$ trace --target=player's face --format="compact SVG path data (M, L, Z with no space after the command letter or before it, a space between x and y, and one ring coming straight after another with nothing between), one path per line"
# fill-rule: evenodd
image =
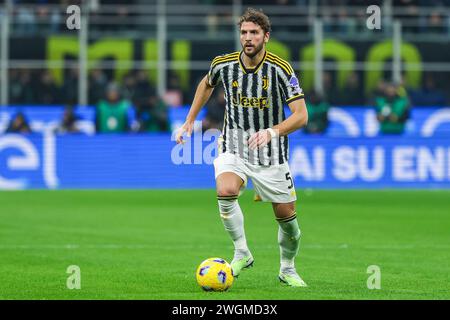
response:
M240 39L243 50L246 55L252 58L256 55L263 49L265 44L269 38L269 33L264 33L263 29L259 25L252 22L242 22L240 30Z

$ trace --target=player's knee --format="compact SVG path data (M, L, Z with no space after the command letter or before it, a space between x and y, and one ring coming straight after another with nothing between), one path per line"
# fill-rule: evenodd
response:
M237 204L238 194L238 190L235 190L235 188L225 185L217 188L217 195L219 207L220 214L223 215L229 215Z
M239 189L237 189L231 186L222 186L217 188L217 194L218 198L225 197L235 197L237 198L239 194Z
M296 215L296 210L295 203L293 202L291 203L276 204L274 203L273 205L275 213L277 220L280 220L289 219Z

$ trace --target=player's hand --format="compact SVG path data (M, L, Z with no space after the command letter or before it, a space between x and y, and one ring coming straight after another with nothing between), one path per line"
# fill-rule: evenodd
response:
M254 150L257 148L261 148L268 144L271 140L273 138L269 130L265 129L259 131L255 133L249 138L248 143L250 149Z
M194 122L186 121L180 128L177 133L176 136L176 142L177 144L184 143L186 142L183 140L183 136L186 132L186 136L189 137L191 136L193 130L194 124Z

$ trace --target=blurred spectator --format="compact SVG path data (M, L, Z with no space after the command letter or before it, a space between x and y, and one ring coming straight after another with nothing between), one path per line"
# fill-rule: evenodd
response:
M178 77L175 73L171 72L169 76L168 84L166 92L164 96L164 100L168 105L175 106L179 106L183 104L183 94L179 78Z
M323 90L325 97L325 98L330 104L334 105L339 103L339 93L337 89L336 81L334 78L335 74L328 71L327 71L323 73Z
M346 8L344 7L340 7L337 15L336 22L336 28L339 33L344 34L355 34L356 32L356 25L357 23L354 17L350 16L349 15Z
M98 103L102 98L106 88L108 81L108 80L104 72L100 69L93 69L89 76L89 103L96 105L98 104Z
M170 131L170 124L168 114L168 107L163 100L155 96L150 98L150 103L148 108L141 110L137 117L138 124L136 130L138 132L166 132Z
M446 105L446 98L443 92L436 87L435 80L431 73L427 73L424 77L423 86L417 90L411 90L410 93L411 101L413 105L422 106L442 106Z
M377 98L384 95L386 86L387 86L387 82L383 79L379 80L375 88L372 92L368 94L369 98L368 100L370 103L370 105L375 105L376 103L376 98Z
M39 76L39 80L36 86L37 93L35 103L47 105L51 105L60 103L60 90L56 84L52 75L49 70L44 70Z
M219 19L218 15L212 12L208 14L206 18L206 25L207 33L209 38L213 38L217 37L219 26Z
M445 24L444 19L440 13L439 11L433 11L430 15L428 19L428 27L426 31L426 32L431 33L444 33L445 31Z
M398 12L395 16L402 21L402 27L404 31L413 33L419 31L418 25L419 21L419 17L418 0L393 0L392 4L394 8L394 12Z
M170 130L170 127L168 111L168 105L160 98L156 96L151 98L150 110L150 114L149 112L150 117L148 122L147 131L157 131L161 132L166 131L166 132Z
M6 131L6 133L22 133L20 134L26 133L30 133L32 132L27 120L22 112L18 112L15 116L11 121Z
M35 96L35 87L32 83L31 71L27 69L17 70L11 70L10 75L10 100L12 104L32 104L36 103Z
M345 86L339 96L339 104L344 105L364 105L365 101L364 93L361 87L361 84L358 73L353 72L347 77L346 81Z
M168 106L162 99L158 97L155 88L150 83L148 73L146 70L139 70L137 73L133 96L133 100L132 100L136 110L136 114L138 125L135 130L139 132L152 132L169 131L170 127L168 112Z
M74 112L73 107L71 106L67 106L64 111L62 119L60 123L56 129L56 133L62 134L69 133L77 133L80 131L79 130L76 125L76 120L77 122L78 118Z
M208 103L206 107L206 114L202 124L204 131L213 128L221 130L223 126L225 107L226 104L223 87L219 87L217 91L213 97Z
M404 132L405 124L409 116L409 101L404 89L393 84L386 84L382 95L375 98L375 105L377 114L377 118L380 124L380 132L384 134L400 134Z
M306 104L308 112L308 122L305 128L304 127L304 132L310 134L315 134L324 133L327 129L329 124L328 113L330 106L317 92L313 91L306 96L308 96L308 100Z
M44 33L51 31L56 31L58 27L58 17L57 19L58 12L56 12L56 16L55 17L54 12L50 12L50 8L46 5L40 5L35 9L36 21L38 29L41 34Z
M130 101L133 101L135 93L137 80L133 72L129 71L123 78L123 94L124 98Z
M27 33L29 34L33 34L36 32L37 28L36 22L36 18L32 9L27 6L23 6L18 7L16 12L16 16L15 18L16 22L13 26L13 31L18 34L23 34Z
M64 97L64 103L71 104L76 104L78 100L78 88L79 72L78 68L74 67L65 72L64 82L61 90Z
M133 104L135 108L138 125L135 130L139 132L147 131L148 124L150 116L151 102L152 97L156 94L155 90L150 84L148 74L146 70L138 70L135 77L128 75L127 83L128 81L127 93L131 95Z
M114 83L110 83L106 90L106 96L104 100L101 100L97 106L96 115L96 128L98 133L119 133L128 131L128 113L130 105L126 99L122 99L119 87Z

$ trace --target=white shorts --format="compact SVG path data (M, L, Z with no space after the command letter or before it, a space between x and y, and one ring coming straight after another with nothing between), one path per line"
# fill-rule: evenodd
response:
M241 188L241 192L247 186L247 178L250 177L253 183L256 193L260 196L262 201L278 203L287 203L296 201L296 194L288 163L284 163L280 165L263 166L255 165L245 162L239 157L237 155L225 152L220 154L214 161L215 175L216 180L220 174L227 172L232 172L239 176L244 182Z

